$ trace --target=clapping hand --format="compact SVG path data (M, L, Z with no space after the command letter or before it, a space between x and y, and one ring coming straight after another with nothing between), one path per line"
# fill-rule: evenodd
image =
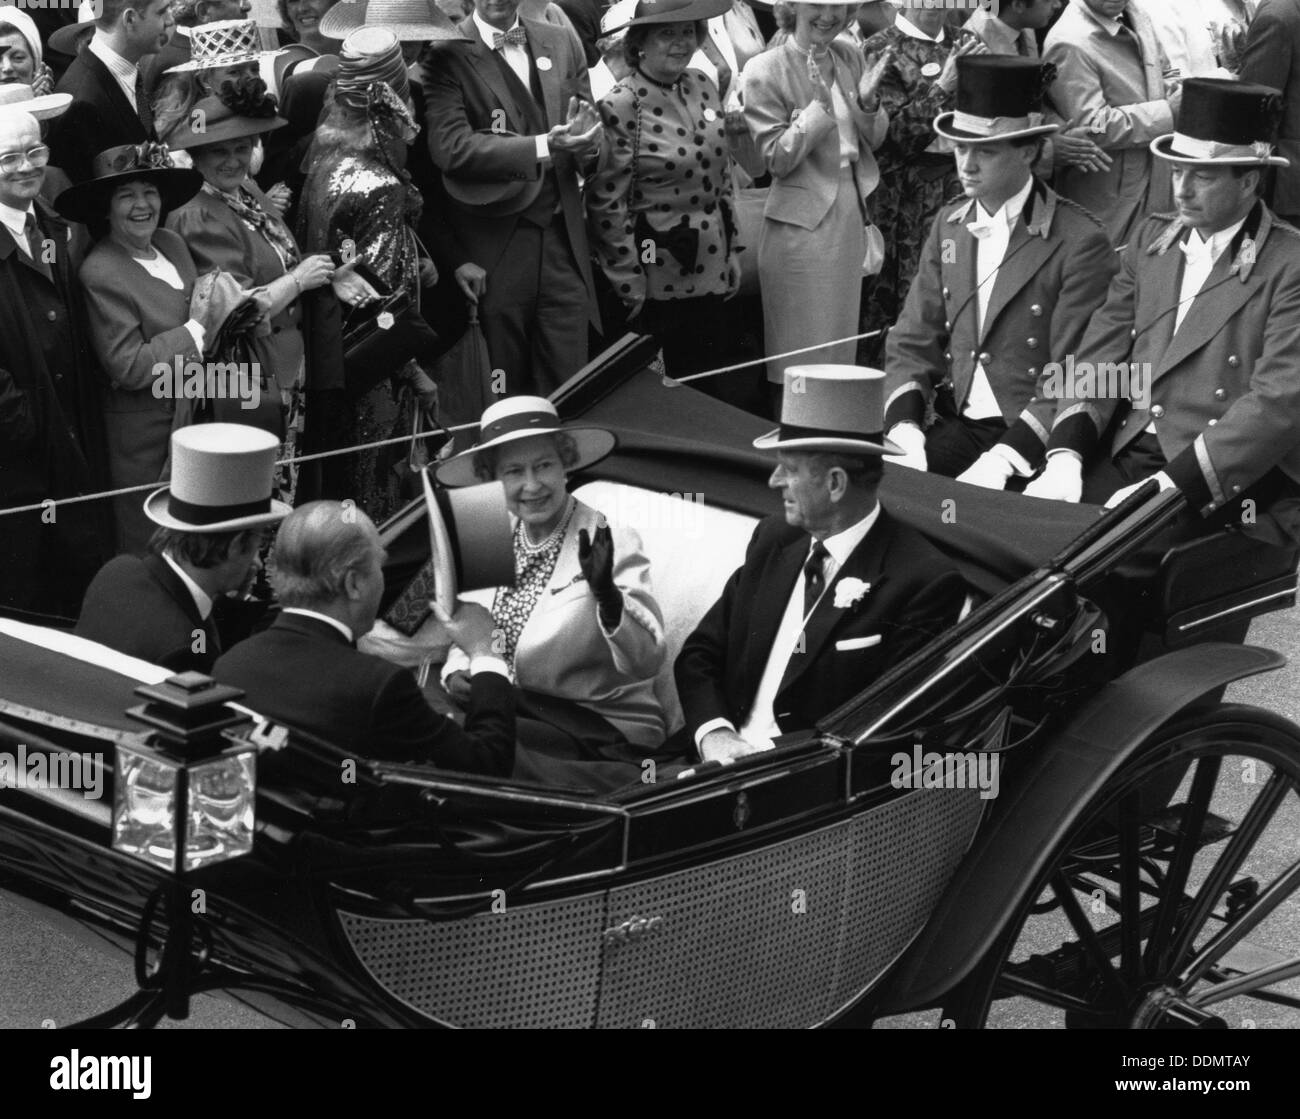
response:
M418 271L420 283L423 288L432 288L438 283L439 273L432 259L427 257L420 257L418 264Z
M866 59L866 67L858 87L859 104L867 112L874 111L879 106L879 85L885 73L895 56L895 48L890 46L878 54L867 54Z
M598 148L602 129L602 124L599 114L591 104L575 96L570 99L566 123L552 128L547 135L548 146L551 150L568 152L578 156L593 154Z
M282 218L292 200L292 191L285 183L281 182L275 184L265 192L268 203L278 216Z
M975 38L970 38L961 42L948 56L936 81L945 91L951 94L955 91L957 76L957 59L969 55L978 55L988 53L988 48L984 43Z
M1055 166L1069 166L1088 172L1108 171L1113 162L1112 156L1088 137L1086 129L1076 125L1077 117L1064 125L1058 133L1051 137L1053 148L1053 162Z

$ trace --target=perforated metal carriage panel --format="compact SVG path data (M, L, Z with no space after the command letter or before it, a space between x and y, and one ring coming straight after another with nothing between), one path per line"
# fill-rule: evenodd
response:
M508 907L504 913L486 913L462 920L438 922L410 919L379 919L338 910L341 927L360 962L378 984L398 1000L444 1024L468 1027L590 1027L595 1017L605 894L601 892L540 904Z
M461 1026L524 1027L802 1027L821 1023L866 990L919 932L970 843L984 806L976 791L932 789L912 791L850 819L740 855L611 890L447 922L376 918L338 910L341 928L362 966L389 994L438 1022Z
M869 987L921 929L968 846L984 806L975 790L917 790L844 822L746 854L611 891L608 922L611 928L633 927L638 935L611 939L606 948L598 1024L603 1027L806 1027L825 1020Z

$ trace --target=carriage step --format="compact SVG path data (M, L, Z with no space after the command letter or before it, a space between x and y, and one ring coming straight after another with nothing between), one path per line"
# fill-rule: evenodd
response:
M1164 810L1151 816L1147 822L1155 831L1158 836L1162 837L1172 846L1183 836L1183 819L1187 811L1187 804L1170 805ZM1233 833L1234 827L1230 821L1213 813L1207 813L1201 831L1199 846L1203 847L1220 841Z

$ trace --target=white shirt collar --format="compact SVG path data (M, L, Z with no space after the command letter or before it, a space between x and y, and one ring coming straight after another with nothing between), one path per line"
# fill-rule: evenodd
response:
M490 49L494 49L494 35L504 32L499 29L488 24L474 11L471 16L485 45ZM522 26L517 15L515 20L507 31L512 30L516 27Z
M1216 261L1244 225L1246 217L1232 225L1211 235L1208 241L1211 261ZM1208 243L1198 230L1193 229L1186 243L1190 246L1194 246L1193 251Z
M202 620L207 620L212 613L213 605L213 600L170 555L164 554L163 559L182 581L191 595L197 607Z
M1004 203L995 214L989 215L989 221L1003 220L1007 228L1011 228L1022 213L1029 198L1033 184L1032 174L1021 189ZM977 223L983 220L986 213L982 202L976 201L972 218Z
M137 66L107 46L106 42L96 33L91 39L89 49L109 68L110 72L122 82L129 82L134 89Z
M842 568L849 558L871 529L879 517L881 507L878 501L871 512L853 525L831 536L825 538L822 542L836 564L836 571Z
M933 43L942 43L944 36L942 28L937 36L931 36L920 29L900 12L896 17L896 25L901 32L910 37Z
M1108 34L1112 37L1118 35L1124 26L1119 20L1099 14L1086 4L1084 0L1075 0L1076 4L1082 9L1083 13L1094 21Z
M305 608L286 607L282 609L282 613L299 615L315 619L331 626L343 635L349 644L355 644L355 639L351 628L334 618L322 613Z
M12 233L16 240L20 241L22 247L26 248L27 244L25 226L27 214L34 214L34 205L30 203L26 209L21 211L0 202L0 222Z

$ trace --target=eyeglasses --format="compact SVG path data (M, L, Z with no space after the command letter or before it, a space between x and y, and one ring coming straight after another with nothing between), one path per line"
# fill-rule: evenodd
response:
M8 152L0 155L0 172L8 174L19 170L25 161L35 168L41 168L47 165L50 157L50 148L45 145L38 145L25 152Z

